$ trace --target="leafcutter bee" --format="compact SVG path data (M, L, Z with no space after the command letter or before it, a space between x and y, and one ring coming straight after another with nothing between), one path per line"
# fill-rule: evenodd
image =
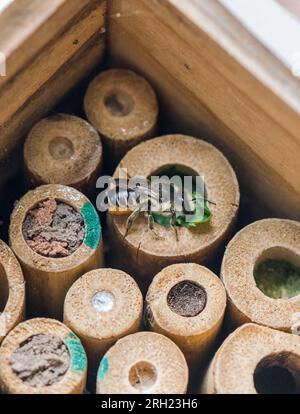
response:
M142 212L148 219L148 228L158 236L154 229L155 217L158 213L161 218L166 218L169 224L168 227L172 228L178 242L178 232L176 226L177 218L181 215L190 214L194 208L194 199L191 192L182 189L182 185L177 185L169 179L164 180L160 179L154 181L143 177L135 177L134 179L122 178L118 178L113 180L107 191L108 209L111 214L118 215L129 215L126 224L125 238L128 235L135 221Z

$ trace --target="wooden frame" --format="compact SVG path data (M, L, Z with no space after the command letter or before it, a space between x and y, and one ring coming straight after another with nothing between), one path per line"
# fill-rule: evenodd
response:
M292 75L291 64L281 45L281 50L271 36L267 37L259 31L265 28L252 26L233 10L228 10L228 4L239 4L236 0L160 0L108 0L108 24L111 58L120 65L131 67L145 75L158 90L165 113L171 122L170 132L183 132L208 139L224 151L236 168L243 186L274 210L274 215L300 219L300 136L300 80ZM5 179L11 172L20 141L35 121L45 114L72 86L100 61L103 54L105 0L16 0L0 14L0 52L5 53L7 60L7 77L0 77L0 181ZM296 19L290 24L292 17L284 8L278 13L279 2L267 0L263 3L277 9L277 18L285 22L284 31L297 32ZM272 12L267 20L269 33L272 28ZM288 42L289 52L298 38L294 42ZM285 4L288 0L277 0ZM276 30L280 25L277 19Z
M0 77L0 92L1 96L0 111L0 182L10 175L16 167L15 157L20 141L35 121L41 117L72 87L94 67L100 63L104 49L104 26L105 0L16 0L0 13L0 51L6 58L6 76Z
M300 81L292 75L290 69L218 1L196 0L110 0L108 13L109 35L111 56L116 63L131 67L146 75L158 90L174 129L207 138L225 151L238 171L243 185L272 208L275 214L300 219L300 185Z

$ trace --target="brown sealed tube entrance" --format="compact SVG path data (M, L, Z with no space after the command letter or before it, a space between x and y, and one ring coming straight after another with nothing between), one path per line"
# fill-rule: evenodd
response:
M167 297L167 303L170 309L174 312L181 316L186 317L194 317L200 314L204 309L206 305L207 301L207 294L205 289L201 286L196 283L189 280L185 280L174 285L170 290Z
M226 304L226 295L224 287L219 278L207 268L196 264L185 263L168 266L155 276L149 288L146 298L146 305L145 318L150 330L166 335L176 343L184 354L192 369L204 363L222 325Z

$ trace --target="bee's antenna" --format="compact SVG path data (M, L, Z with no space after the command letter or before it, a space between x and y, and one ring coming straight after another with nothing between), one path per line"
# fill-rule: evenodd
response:
M216 206L218 204L206 198L199 195L198 197L201 198L206 202L210 204L212 204ZM192 201L196 201L196 198L193 198Z

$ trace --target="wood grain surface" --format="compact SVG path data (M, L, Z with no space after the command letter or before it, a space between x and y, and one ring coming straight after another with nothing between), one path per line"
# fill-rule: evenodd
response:
M299 161L300 147L300 83L283 64L263 46L217 1L193 0L184 3L178 0L111 0L109 4L108 17L110 49L114 62L134 69L145 75L155 87L168 114L171 128L208 139L222 149L230 159L238 173L243 185L270 206L276 215L300 219L300 165Z

